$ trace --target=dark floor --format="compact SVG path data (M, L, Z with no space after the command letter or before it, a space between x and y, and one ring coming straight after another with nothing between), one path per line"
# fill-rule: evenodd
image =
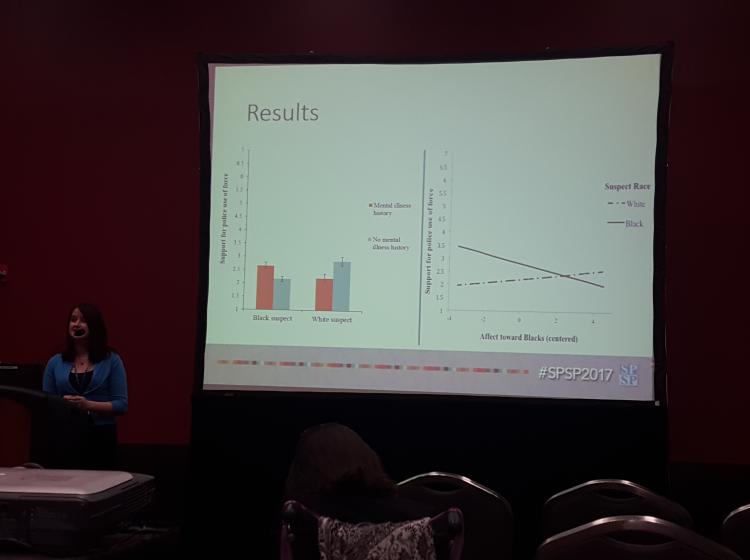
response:
M154 503L134 519L128 528L80 558L171 558L198 551L229 550L251 541L254 528L247 525L240 535L234 534L252 504L231 502L231 497L217 497L214 510L197 511L189 506L198 485L202 485L203 505L210 480L202 480L199 473L190 473L190 455L188 446L121 445L119 451L119 469L149 474L155 476L156 488ZM684 505L693 516L697 532L715 540L720 540L721 523L729 512L739 506L750 503L750 466L674 463L669 466L668 497ZM514 557L518 560L530 559L540 542L540 515L542 505L550 491L542 485L519 484L510 486L503 494L511 503L515 514ZM42 558L22 551L5 550L2 558ZM219 519L234 519L225 526L234 528L232 534L221 534ZM213 522L203 524L201 519L187 519L197 515ZM211 527L204 533L202 527Z
M669 468L669 485L667 496L686 507L694 518L696 531L715 540L720 540L721 523L728 513L737 507L750 503L750 465L736 465L672 463ZM121 446L121 467L125 470L140 472L150 472L156 476L157 490L154 506L144 519L158 527L182 527L187 509L185 504L190 500L189 483L189 453L186 447ZM529 491L534 485L517 485L518 492L506 491L505 495L513 507L516 520L515 537L515 556L518 560L531 558L541 539L539 531L541 508L548 495L545 491ZM221 540L221 536L212 534L200 535L191 534L182 539L189 543L209 543ZM234 504L234 515L242 516L247 504ZM209 516L233 515L230 511L204 512ZM178 542L172 541L175 551L179 549Z

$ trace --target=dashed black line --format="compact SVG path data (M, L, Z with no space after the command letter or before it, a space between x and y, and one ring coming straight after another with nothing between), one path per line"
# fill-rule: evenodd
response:
M588 272L582 272L563 275L531 277L527 277L510 279L475 282L469 282L457 283L456 287L474 286L478 285L506 283L530 281L563 278L568 278L580 276L590 276L604 274L604 271L592 271Z

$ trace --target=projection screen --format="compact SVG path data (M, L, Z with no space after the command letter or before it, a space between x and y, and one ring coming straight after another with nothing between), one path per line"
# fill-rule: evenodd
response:
M665 124L664 52L515 60L384 62L309 58L237 60L208 56L202 60L204 252L202 383L204 389L413 393L654 401L654 373L662 348L660 234L664 148L659 119Z

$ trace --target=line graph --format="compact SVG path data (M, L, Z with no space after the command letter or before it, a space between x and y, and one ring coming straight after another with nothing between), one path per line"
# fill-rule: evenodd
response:
M608 300L607 281L608 277L606 268L585 266L589 259L586 254L554 255L540 251L539 260L520 260L502 255L498 252L457 243L454 248L450 266L446 271L449 283L445 290L451 294L446 297L446 313L501 313L514 314L523 321L523 316L540 315L566 316L578 315L585 316L612 315ZM545 259L550 261L549 265L543 263Z
M492 258L511 263L520 266L552 274L556 277L569 279L587 284L595 287L604 288L604 285L589 281L572 274L566 274L557 272L544 268L510 259L496 255L477 249L461 245L457 245L458 248L473 252ZM524 280L530 280L530 278L528 279L524 278ZM598 272L603 274L603 271Z
M614 242L611 250L600 240L613 234L610 226L603 230L601 212L595 211L595 205L608 202L592 198L590 191L568 189L563 196L555 183L538 182L527 188L521 186L530 178L516 175L513 182L504 177L505 168L488 158L480 164L472 153L468 164L463 164L463 157L455 157L453 150L443 148L425 151L422 163L426 186L423 190L424 222L423 271L420 317L423 324L448 322L444 328L456 335L463 329L476 334L478 329L532 328L542 332L552 332L559 328L594 329L602 321L612 321L623 309L613 304L622 294L626 283L633 279L625 261L617 257L620 245ZM554 204L543 205L538 190L545 190L549 199L557 197ZM492 183L475 184L470 180L494 176Z

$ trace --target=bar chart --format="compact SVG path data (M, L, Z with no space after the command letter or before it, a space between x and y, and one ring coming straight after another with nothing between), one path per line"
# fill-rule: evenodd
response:
M314 305L299 299L296 306L292 307L292 279L284 276L275 277L275 265L268 263L256 266L256 278L255 307L242 307L247 311L265 310L286 311L345 312L350 312L351 278L351 262L341 260L333 262L333 277L327 277L327 273L321 278L316 278L314 282Z

